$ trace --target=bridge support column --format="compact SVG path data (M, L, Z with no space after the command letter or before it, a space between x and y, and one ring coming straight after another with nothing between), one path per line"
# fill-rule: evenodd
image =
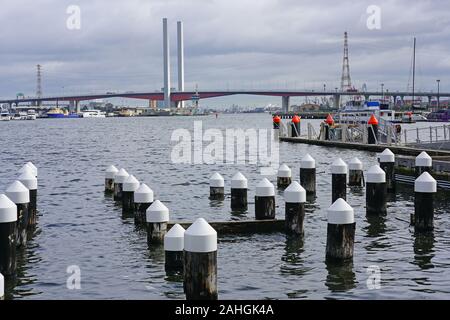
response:
M332 97L334 97L334 107L337 109L339 109L340 105L340 95L336 94Z
M289 103L290 97L288 96L282 96L282 111L286 113L290 111L289 107Z
M79 104L79 101L75 101L75 105L76 113L80 113L81 112Z

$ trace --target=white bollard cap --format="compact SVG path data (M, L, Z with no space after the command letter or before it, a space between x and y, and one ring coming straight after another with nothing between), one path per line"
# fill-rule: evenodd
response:
M415 181L414 186L414 190L415 192L426 193L436 193L437 191L437 183L435 179L427 172L423 172Z
M283 178L287 177L291 177L292 176L291 169L285 164L283 164L279 167L277 177L283 177Z
M144 183L142 183L139 187L134 193L134 202L137 203L152 203L154 200L154 194L151 188L150 188Z
M415 166L418 167L432 167L432 158L424 151L423 150L415 159Z
M24 186L30 190L37 190L38 186L37 178L36 177L31 171L27 170L21 174L18 179Z
M381 153L380 153L378 157L381 163L386 163L395 162L395 154L388 148L387 148Z
M133 192L137 190L139 187L140 183L133 175L129 175L126 179L123 184L123 191L129 192Z
M348 168L347 164L340 158L338 158L332 163L331 168L331 173L334 174L347 174Z
M146 211L146 221L150 223L155 223L168 222L169 220L169 210L163 203L158 200L157 200L152 203L152 204Z
M29 191L20 181L17 180L11 184L6 190L6 195L16 204L23 204L28 203L30 202Z
M4 277L0 272L0 298L3 298L4 296Z
M350 224L354 223L354 211L352 207L343 199L339 198L327 209L328 215L328 224L336 224L341 225L346 224Z
M351 159L348 164L349 170L363 170L363 165L361 161L356 157L355 157Z
M115 175L119 170L113 165L109 165L111 166L108 166L105 172L105 178L108 179L114 179Z
M275 196L275 190L274 185L266 178L264 178L257 184L256 189L256 193L255 191L256 196L262 197Z
M33 169L33 171L36 177L38 176L38 168L30 161L25 164L29 166Z
M121 183L123 184L128 176L129 176L128 172L123 168L122 168L115 174L114 178L114 182L117 183Z
M217 232L210 226L206 220L202 218L198 218L184 233L184 250L190 252L212 252L217 251Z
M16 204L12 201L4 194L0 194L0 223L5 223L17 221L17 208Z
M284 194L285 202L288 203L305 203L306 201L306 192L304 188L296 181L294 181L285 189Z
M181 225L177 224L175 224L166 234L164 237L164 250L167 251L183 251L184 249L184 236L185 230Z
M385 183L386 181L386 175L384 170L378 165L373 165L375 166L370 167L366 174L366 182L371 183Z
M18 171L19 174L21 174L25 172L30 171L33 175L37 176L36 171L28 164L24 164Z
M308 169L312 169L315 168L316 162L315 164L315 159L309 154L307 154L301 159L300 164L300 168Z
M210 178L210 187L224 187L224 178L217 172L215 172Z
M232 177L231 184L231 188L234 189L247 189L248 187L248 181L247 179L242 173L238 172Z

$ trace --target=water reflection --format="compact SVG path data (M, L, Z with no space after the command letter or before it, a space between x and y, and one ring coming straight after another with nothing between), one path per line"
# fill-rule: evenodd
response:
M353 261L335 262L325 261L326 267L328 273L326 279L325 284L331 292L338 292L347 291L356 288L356 276L353 270Z
M378 237L384 235L386 232L386 216L384 215L366 215L366 220L368 224L364 229L366 232L368 237Z
M415 233L414 247L414 263L420 267L423 270L434 268L434 266L431 260L435 256L434 252L435 252L434 248L435 238L433 232L428 232L426 233Z
M364 194L364 187L360 186L349 186L349 190L353 195L358 196L364 196L365 192Z
M302 237L291 235L286 235L286 239L285 244L284 253L280 259L286 263L281 265L281 272L294 275L300 275L304 274L307 270L303 268L303 264L304 260L302 256L304 252L304 238Z

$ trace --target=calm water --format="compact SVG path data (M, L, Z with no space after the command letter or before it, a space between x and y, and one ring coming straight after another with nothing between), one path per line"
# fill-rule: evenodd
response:
M135 229L133 219L122 219L120 207L104 196L104 169L109 163L124 168L153 189L156 197L169 206L171 219L192 221L200 216L210 220L252 219L254 215L254 189L260 178L258 167L254 165L206 164L173 164L170 160L171 147L170 136L173 129L184 128L193 131L193 120L203 120L203 128L270 128L271 120L268 114L251 114L196 117L146 118L67 119L0 122L0 193L18 176L16 172L24 162L32 160L39 169L38 228L26 249L19 251L18 281L9 283L8 299L184 299L181 278L166 276L164 269L164 251L148 251L145 231ZM329 166L337 156L347 160L357 155L367 167L377 162L374 153L296 144L281 143L279 157L293 169L294 178L298 179L299 159L307 152L316 158L318 169L317 200L308 205L304 241L289 239L282 233L250 235L220 238L218 249L218 275L219 297L223 299L301 299L308 298L393 299L450 298L450 220L448 216L450 205L444 193L438 195L434 233L417 237L409 226L409 214L414 210L412 187L401 187L389 203L387 217L367 221L364 208L365 198L364 190L349 188L347 201L355 208L356 228L354 263L341 266L328 265L324 262L326 238L326 212L331 200ZM208 201L208 177L216 170L224 175L228 194L231 176L239 169L249 180L249 212L242 214L231 214L229 196L222 204ZM75 264L81 268L81 290L66 289L67 267ZM366 283L368 276L366 267L376 264L381 270L381 289L369 290ZM277 196L277 217L284 217L284 203L280 192Z

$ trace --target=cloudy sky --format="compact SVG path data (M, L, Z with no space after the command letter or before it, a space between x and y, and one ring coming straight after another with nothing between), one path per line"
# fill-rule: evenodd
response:
M296 0L73 0L2 0L0 14L0 98L9 98L22 91L26 96L36 94L36 63L43 66L43 95L114 91L153 91L162 88L162 17L169 19L173 87L176 87L176 21L184 21L186 90L192 90L197 83L200 90L219 89L321 89L325 83L329 89L339 87L342 66L343 36L344 30L349 32L350 69L353 83L359 89L365 82L369 90L378 90L382 82L388 90L405 90L410 82L413 37L417 37L417 90L436 90L436 79L441 79L441 91L450 91L450 2L446 0L374 0L368 1ZM211 99L206 103L213 106L233 103L254 104L280 102L276 98L234 97L223 99ZM67 28L67 7L77 4L82 12L80 29L71 30ZM369 29L366 21L372 17L366 10L371 4L380 7L381 29Z

